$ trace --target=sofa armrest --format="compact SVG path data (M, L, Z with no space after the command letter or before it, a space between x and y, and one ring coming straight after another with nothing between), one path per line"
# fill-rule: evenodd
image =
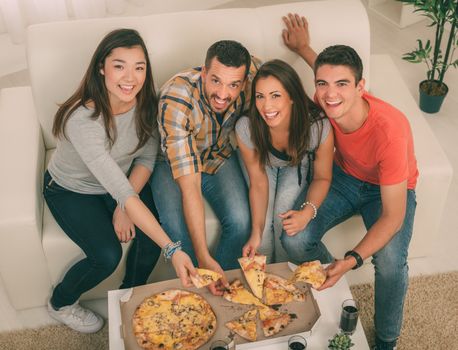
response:
M430 255L435 246L440 230L440 224L453 174L453 170L449 161L435 136L418 107L417 103L410 93L392 59L387 55L371 55L371 93L393 105L404 113L408 119L412 128L416 156L420 173L416 190L417 200L417 208L415 217L414 230L409 251L409 258Z
M31 89L27 87L0 89L0 159L4 165L0 182L0 273L12 306L17 310L26 308L37 304L38 299L42 305L48 296L51 285L45 257L41 242L43 203L43 198L41 193L45 150L39 124L36 116Z

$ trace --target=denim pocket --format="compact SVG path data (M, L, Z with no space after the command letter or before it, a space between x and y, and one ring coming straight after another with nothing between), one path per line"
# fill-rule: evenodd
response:
M60 193L69 191L57 184L48 171L46 171L44 177L44 187L43 194L46 196L55 193Z

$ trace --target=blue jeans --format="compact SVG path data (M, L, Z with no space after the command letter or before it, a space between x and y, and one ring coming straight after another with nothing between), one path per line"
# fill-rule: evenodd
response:
M242 248L249 238L251 230L251 225L247 186L243 178L242 172L234 151L214 175L201 173L201 180L202 194L210 205L221 224L222 232L214 257L224 270L239 268L238 259L242 254ZM181 191L178 185L173 179L170 167L166 161L157 161L150 180L151 188L153 192L162 226L173 242L180 240L184 251L189 254L197 266L197 262L189 233L185 221L183 212Z
M281 262L288 261L288 255L284 249L281 242L281 237L283 233L283 227L282 220L278 215L292 209L298 210L306 197L308 185L304 175L300 186L298 182L298 172L297 167L286 166L282 167L275 167L266 165L265 168L269 183L269 196L264 228L261 244L257 250L261 255L266 255L268 263ZM301 168L302 174L306 174L308 169L304 166ZM244 173L248 184L249 179L245 170Z
M319 208L317 217L309 223L305 230L292 237L282 234L282 244L292 260L297 263L319 259L323 263L329 263L333 261L333 257L321 241L324 235L328 230L356 214L361 214L367 231L377 221L382 211L382 203L380 193L380 186L364 182L344 173L338 165L333 166L333 178L330 190L325 200ZM412 233L416 204L415 190L407 190L407 206L403 225L387 245L373 255L372 263L375 269L375 328L377 337L384 342L395 342L399 336L402 322L404 300L408 284L408 268L407 261L408 249Z
M47 170L44 177L44 197L52 214L59 225L63 230L85 253L86 257L75 264L67 271L62 280L54 289L51 301L52 305L57 308L72 304L78 300L83 293L93 288L112 274L118 265L122 255L122 249L112 223L112 216L117 204L109 194L94 195L77 193L60 187L51 177ZM120 289L145 284L156 263L161 251L159 246L138 228L136 228L136 235L130 247L126 263L126 272ZM157 214L149 186L147 183L140 193L140 198L157 218Z

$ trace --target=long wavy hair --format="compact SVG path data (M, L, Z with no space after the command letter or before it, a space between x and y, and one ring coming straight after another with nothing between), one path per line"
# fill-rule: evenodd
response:
M136 147L132 152L133 153L143 146L153 134L154 128L158 127L155 121L158 107L158 100L154 85L151 66L146 46L143 40L137 31L132 29L117 29L107 34L98 45L93 55L88 68L78 88L69 99L59 106L59 108L55 115L52 130L53 135L58 138L65 137L65 125L72 114L78 107L83 106L87 107L88 102L94 103L94 111L91 116L92 119L102 118L107 138L108 138L110 147L114 144L117 136L116 126L113 119L113 114L110 105L108 92L104 81L104 77L100 71L104 66L105 60L115 48L131 48L137 46L141 47L144 53L146 61L146 78L143 87L136 96L137 101L134 119L136 127L136 131L139 141Z
M260 162L263 166L270 164L268 155L271 142L271 137L269 128L260 114L256 106L256 87L258 80L272 76L280 82L293 101L289 128L288 153L291 159L289 165L294 166L299 165L307 152L312 150L311 140L311 125L316 122L319 126L319 137L321 137L323 126L323 114L321 109L306 94L300 78L295 70L287 63L278 59L265 62L258 71L253 81L250 108L249 112L251 136L252 141L255 146L258 153Z

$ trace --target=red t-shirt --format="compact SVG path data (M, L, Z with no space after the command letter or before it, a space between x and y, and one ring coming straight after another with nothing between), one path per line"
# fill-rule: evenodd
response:
M363 98L369 103L369 111L367 119L359 129L351 133L343 133L333 119L330 120L334 128L336 150L334 157L335 162L348 174L362 181L378 185L391 185L400 183L406 179L408 189L415 189L418 176L417 164L414 152L413 138L408 120L400 111L387 103L365 92Z

